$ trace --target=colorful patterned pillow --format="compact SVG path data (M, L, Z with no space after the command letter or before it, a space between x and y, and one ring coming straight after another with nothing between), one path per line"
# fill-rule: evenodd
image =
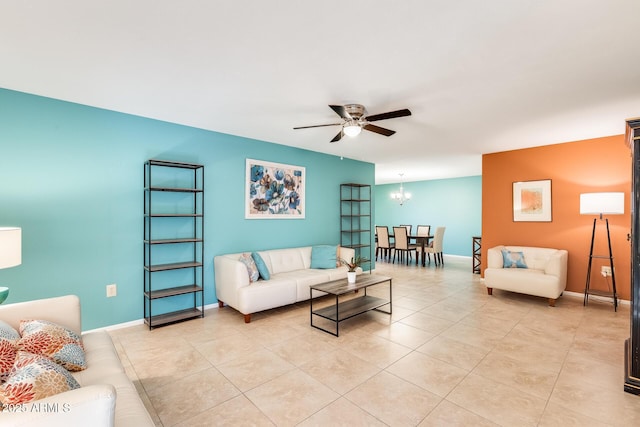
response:
M502 249L503 261L503 268L528 268L525 261L523 252L513 252L508 250Z
M81 387L69 372L45 356L19 351L7 380L0 387L0 402L4 405L16 405L43 398Z
M10 340L6 338L0 337L0 382L5 381L9 374L13 366L17 352L17 346L15 340Z
M239 261L241 262L246 266L249 276L250 282L254 282L258 280L260 276L258 269L254 260L250 253L244 253L240 256Z
M19 333L12 326L5 322L1 320L0 321L0 338L6 338L12 340L19 339L20 337Z
M74 332L64 327L48 321L40 320L21 320L19 329L22 337L18 342L18 349L32 353L46 356L65 368L70 371L80 371L87 368L85 357L84 349L81 338Z

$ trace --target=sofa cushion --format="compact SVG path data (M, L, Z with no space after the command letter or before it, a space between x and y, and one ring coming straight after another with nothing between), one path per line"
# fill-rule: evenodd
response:
M337 246L333 245L320 245L312 247L311 258L311 263L310 267L313 269L331 269L336 268L337 258Z
M296 280L282 273L280 274L274 274L270 280L266 281L259 281L250 286L244 286L239 289L238 307L233 307L244 314L248 314L260 311L295 303L296 301Z
M249 277L250 282L254 282L258 280L260 276L257 266L251 254L247 253L244 253L240 255L239 259L245 266L247 270Z
M502 249L503 263L503 268L527 268L527 264L526 264L523 252L519 251L511 251L506 249Z
M46 356L70 371L79 371L87 368L85 358L84 349L81 338L74 332L69 329L49 321L41 320L22 320L20 323L20 333L22 337L17 343L19 350L25 351Z
M305 247L282 249L277 249L258 252L262 257L266 264L271 275L292 271L310 268L312 246Z
M112 339L107 331L101 330L85 333L82 336L86 359L88 369L81 371L72 372L73 376L82 387L94 384L107 383L111 383L111 378L117 375L125 372Z
M15 405L41 399L50 396L81 387L68 371L48 358L48 357L19 350L12 369L7 379L0 388L0 401L5 405Z
M256 265L259 272L260 276L263 280L270 280L270 273L261 255L254 251L251 255Z

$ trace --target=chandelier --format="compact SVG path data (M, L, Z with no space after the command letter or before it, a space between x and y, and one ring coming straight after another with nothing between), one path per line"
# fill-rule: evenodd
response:
M403 173L400 173L401 180L400 184L400 188L398 192L391 193L391 198L397 201L398 201L401 206L403 205L405 201L407 201L411 199L411 193L405 192L403 186Z

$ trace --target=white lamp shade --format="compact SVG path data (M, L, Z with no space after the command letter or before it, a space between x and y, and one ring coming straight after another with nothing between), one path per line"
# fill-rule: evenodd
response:
M603 192L601 193L584 193L580 195L580 214L590 214L594 215L607 214L624 214L624 192Z
M346 135L351 137L356 136L361 133L361 128L359 125L355 124L351 124L349 125L344 127L343 130Z
M13 267L21 264L21 228L13 227L0 227L0 269Z

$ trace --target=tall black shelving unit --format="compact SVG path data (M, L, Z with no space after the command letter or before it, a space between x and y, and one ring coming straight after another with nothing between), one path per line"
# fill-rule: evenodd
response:
M366 184L346 183L340 185L340 224L341 246L355 249L356 256L360 256L372 261L371 239L372 229L372 199L371 186Z
M204 250L204 169L202 165L153 159L147 161L144 166L144 318L150 329L167 324L204 316L203 268Z

